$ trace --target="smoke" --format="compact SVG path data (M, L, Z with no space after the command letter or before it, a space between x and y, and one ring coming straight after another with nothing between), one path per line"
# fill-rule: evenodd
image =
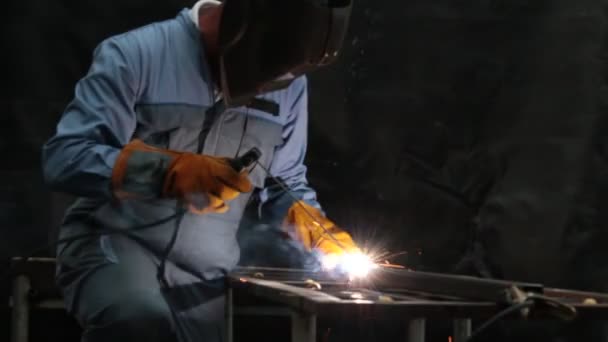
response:
M286 268L294 268L315 271L320 269L321 265L317 255L306 250L302 244L289 238L277 225L265 224L248 222L242 224L237 235L238 242L241 249L240 266L246 266Z

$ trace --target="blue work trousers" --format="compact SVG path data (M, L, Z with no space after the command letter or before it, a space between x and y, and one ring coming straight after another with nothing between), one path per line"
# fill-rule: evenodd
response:
M166 289L161 287L157 275L159 263L159 256L152 253L138 242L124 235L112 235L81 240L59 247L57 281L62 290L68 309L76 318L84 329L82 342L107 342L124 341L167 342L172 341L187 342L191 341L218 342L223 340L224 332L224 279L201 280L170 262L167 263L166 278L171 285Z

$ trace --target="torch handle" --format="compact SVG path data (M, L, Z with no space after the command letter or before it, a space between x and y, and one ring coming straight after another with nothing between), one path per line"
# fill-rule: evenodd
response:
M244 169L249 167L259 160L262 154L258 148L254 147L247 152L241 156L236 158L230 159L229 162L231 166L235 171L240 172Z

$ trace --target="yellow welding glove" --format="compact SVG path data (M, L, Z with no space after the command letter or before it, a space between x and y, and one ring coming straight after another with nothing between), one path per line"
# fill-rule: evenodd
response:
M122 149L113 168L112 181L112 191L117 199L133 197L155 197L176 199L187 205L191 212L196 214L217 213L224 213L229 209L227 203L242 193L252 191L252 186L246 174L233 169L228 159L205 155L161 149L146 144L139 140L134 140Z
M338 227L319 210L302 201L297 201L290 208L284 223L285 228L295 240L302 242L305 247L309 250L317 249L325 254L359 253L360 251L350 235L346 232Z

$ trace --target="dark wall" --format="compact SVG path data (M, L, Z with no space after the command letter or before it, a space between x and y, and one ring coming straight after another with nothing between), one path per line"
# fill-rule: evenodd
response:
M443 271L480 272L504 277L586 287L601 287L599 277L588 276L604 265L602 242L606 221L601 210L605 194L604 98L605 4L601 0L507 1L385 1L357 0L350 33L340 63L311 75L311 115L309 157L310 179L330 215L343 226L354 231L357 237L375 246L408 253L396 259L416 267ZM39 163L40 145L50 136L78 78L86 72L94 46L104 38L153 21L171 17L193 1L155 1L133 0L85 2L9 1L4 10L3 65L0 99L4 109L0 124L2 161L0 172L0 258L22 253L44 243L61 216L68 197L50 193L42 182Z
M5 16L2 45L4 63L0 99L5 109L0 121L0 150L4 158L0 171L0 235L0 258L25 253L45 244L49 235L61 219L64 210L71 200L70 196L51 194L43 183L40 165L40 147L53 133L57 122L63 110L71 98L76 81L85 74L90 64L93 49L102 39L156 21L174 17L178 11L194 2L190 0L172 0L152 2L140 0L120 1L81 1L51 2L39 0L26 1L8 1L8 8L3 12Z
M600 247L605 241L606 221L602 210L605 191L604 127L606 10L604 1L371 1L359 0L349 43L341 65L314 75L313 92L311 176L330 210L344 226L377 231L377 238L390 236L392 250L410 250L410 264L444 271L472 271L502 277L587 288L605 288L604 255Z

